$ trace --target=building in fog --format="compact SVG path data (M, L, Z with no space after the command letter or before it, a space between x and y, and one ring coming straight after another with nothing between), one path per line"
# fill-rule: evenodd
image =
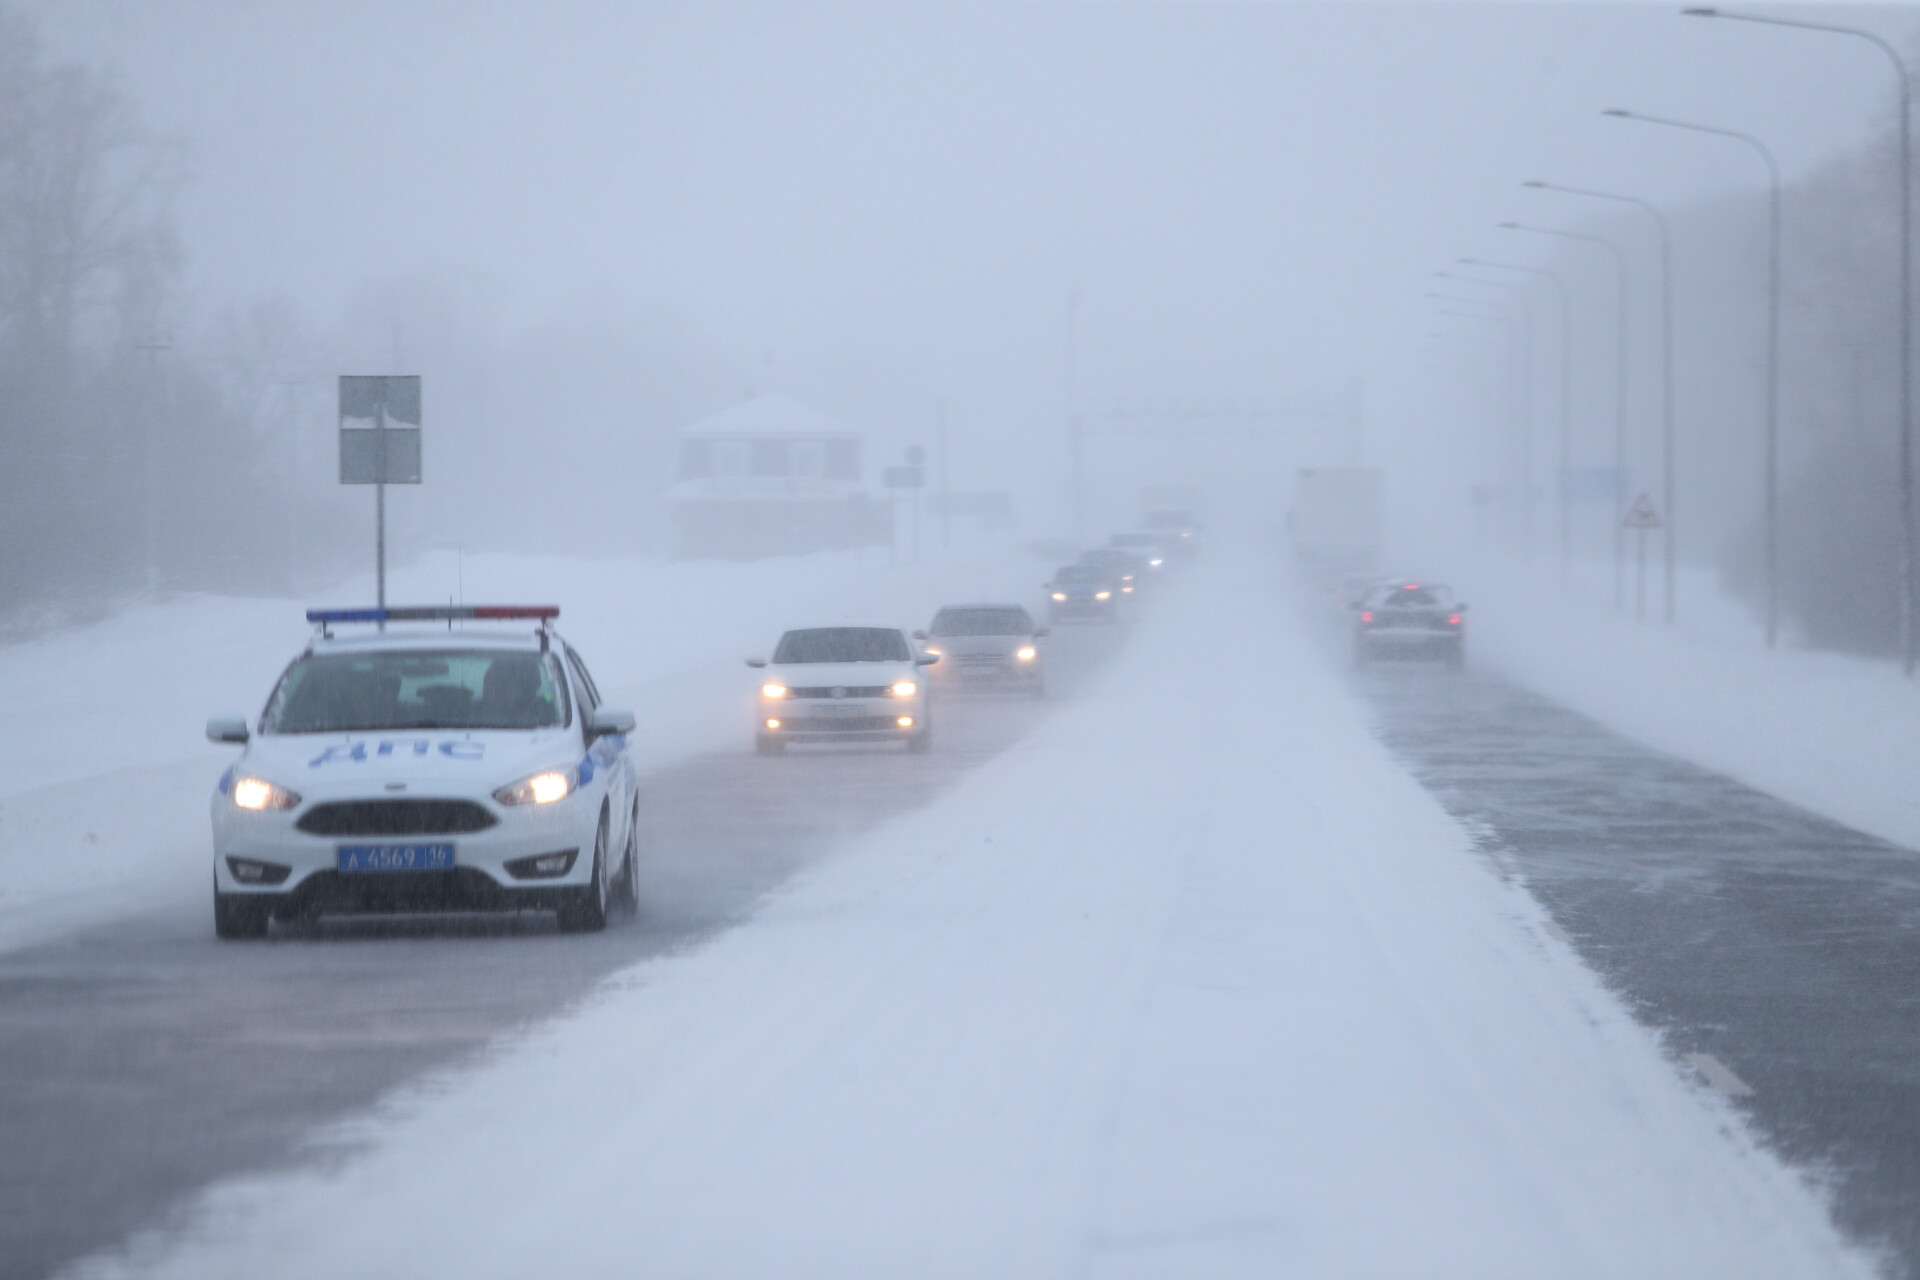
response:
M835 419L770 393L722 411L681 431L678 480L668 492L676 559L753 559L886 542L891 532L889 505L869 494L862 481L862 437Z

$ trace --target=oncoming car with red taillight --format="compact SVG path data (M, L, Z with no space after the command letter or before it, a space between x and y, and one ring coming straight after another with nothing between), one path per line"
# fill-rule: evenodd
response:
M521 910L553 911L563 932L603 929L613 904L638 901L636 772L627 743L634 715L604 706L584 661L551 627L558 610L550 606L452 606L309 611L317 634L284 672L259 717L210 720L208 738L244 749L220 780L212 804L215 928L222 938L265 937L272 920L338 914ZM534 622L525 629L474 629L472 623ZM365 625L383 629L347 636L334 629Z

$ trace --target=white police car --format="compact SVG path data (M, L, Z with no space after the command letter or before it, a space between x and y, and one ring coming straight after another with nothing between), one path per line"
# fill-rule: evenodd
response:
M208 738L245 747L220 780L212 805L216 933L223 938L265 936L271 919L348 913L450 910L552 910L564 932L601 930L615 900L638 900L636 771L625 738L635 725L632 713L605 708L583 661L551 628L558 608L464 606L308 611L317 635L284 672L256 723L237 718L209 721ZM454 622L535 621L527 630L453 630ZM335 626L384 623L390 629L336 638Z

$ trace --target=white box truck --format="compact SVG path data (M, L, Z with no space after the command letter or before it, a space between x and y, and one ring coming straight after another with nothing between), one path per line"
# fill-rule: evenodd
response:
M1326 575L1350 575L1378 569L1384 526L1384 473L1377 468L1339 468L1301 468L1296 474L1289 526L1296 555L1311 568Z

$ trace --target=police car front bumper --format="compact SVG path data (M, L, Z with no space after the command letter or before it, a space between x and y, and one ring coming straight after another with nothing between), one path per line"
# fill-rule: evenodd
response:
M319 835L300 829L301 818L317 806L310 802L290 811L251 811L238 808L225 794L216 793L212 809L217 893L277 898L285 915L310 909L314 912L550 909L566 899L568 892L591 883L598 816L591 797L578 792L550 805L503 806L460 798L455 803L482 807L495 821L484 830L438 833ZM353 803L352 799L329 798L328 803Z

